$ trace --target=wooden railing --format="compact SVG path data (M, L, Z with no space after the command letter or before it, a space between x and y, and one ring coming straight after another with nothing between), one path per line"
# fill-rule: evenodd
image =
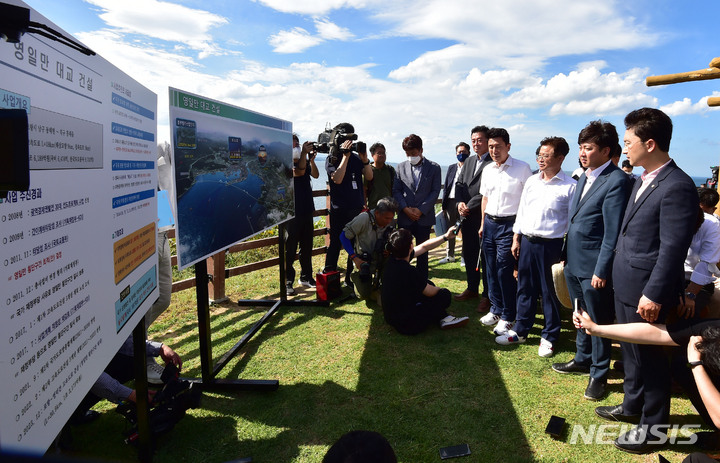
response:
M207 259L207 266L210 279L208 286L210 300L219 302L227 299L225 292L225 280L231 277L248 273L258 270L280 265L280 258L276 257L242 265L230 268L225 268L225 259L226 253L235 253L277 245L279 241L279 236L242 242L235 245L226 250L213 255ZM312 249L312 256L326 253L329 242L329 190L313 190L313 197L326 197L326 208L314 211L314 217L325 216L326 227L315 229L312 236L324 236L324 246ZM194 277L172 283L172 292L181 291L195 287L196 282ZM175 229L168 231L168 238L175 238ZM171 257L173 266L177 266L177 255ZM439 198L436 203L442 203Z

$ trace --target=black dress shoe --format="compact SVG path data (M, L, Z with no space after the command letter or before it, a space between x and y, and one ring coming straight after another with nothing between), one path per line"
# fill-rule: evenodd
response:
M592 376L589 380L588 385L585 391L584 395L584 399L596 401L601 400L604 396L606 392L606 388L607 380L604 378L592 378Z
M556 363L552 364L552 369L557 372L563 374L568 374L589 375L590 371L590 367L577 363L574 359L569 362L565 363Z
M595 408L595 413L602 418L612 421L621 421L626 422L635 423L639 422L640 415L635 415L625 414L623 410L622 404L612 406L601 406Z
M635 427L625 433L620 435L614 442L615 447L626 452L637 454L642 454L657 450L663 445L658 441L657 436L648 436L647 427L643 426L644 427ZM649 443L654 441L656 443Z

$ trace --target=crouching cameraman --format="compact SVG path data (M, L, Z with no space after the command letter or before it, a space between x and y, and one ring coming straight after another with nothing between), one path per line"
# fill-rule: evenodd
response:
M352 273L350 277L360 298L368 301L371 297L373 292L378 290L386 256L384 250L387 237L394 227L394 221L398 206L395 200L387 196L379 200L374 210L360 213L347 224L339 236L344 248L350 256L356 269Z

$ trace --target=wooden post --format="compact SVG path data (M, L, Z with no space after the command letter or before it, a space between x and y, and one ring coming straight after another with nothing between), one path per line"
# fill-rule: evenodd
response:
M217 303L229 300L225 293L225 251L221 251L207 259L207 266L213 278L208 283L208 290L210 301L213 303Z

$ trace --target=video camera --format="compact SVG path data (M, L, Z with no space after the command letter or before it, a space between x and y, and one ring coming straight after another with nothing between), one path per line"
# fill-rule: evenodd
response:
M185 416L186 411L191 408L196 408L200 405L201 393L200 385L186 380L179 379L179 370L174 364L168 364L160 377L164 384L162 389L155 394L150 404L149 420L151 432L154 437L171 430L180 419ZM125 442L129 444L136 444L139 437L137 426L137 409L134 402L124 402L117 406L116 411L125 417L131 425L131 429L127 432Z
M328 158L331 165L338 165L341 159L340 155L349 152L367 152L367 147L366 143L360 141L356 141L358 138L357 134L346 132L342 124L332 129L328 125L325 130L318 135L318 141L313 144L314 150L319 153L329 153ZM354 141L349 150L344 150L339 147L347 140Z

